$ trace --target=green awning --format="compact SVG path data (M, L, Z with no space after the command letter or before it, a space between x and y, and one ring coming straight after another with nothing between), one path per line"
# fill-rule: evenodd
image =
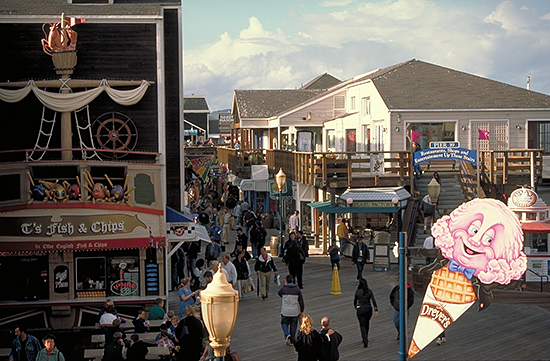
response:
M330 214L335 213L396 213L396 206L388 207L348 207L337 204L338 205L331 205L331 202L314 202L312 203L308 203L307 205L320 211L324 213Z

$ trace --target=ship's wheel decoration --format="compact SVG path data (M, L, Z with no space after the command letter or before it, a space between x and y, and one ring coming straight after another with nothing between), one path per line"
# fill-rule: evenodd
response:
M118 159L123 157L127 154L126 152L134 150L138 138L137 129L132 119L122 113L114 112L109 112L100 116L94 121L93 126L95 136L98 145L100 149L108 149L115 152L106 152L104 155L105 157Z

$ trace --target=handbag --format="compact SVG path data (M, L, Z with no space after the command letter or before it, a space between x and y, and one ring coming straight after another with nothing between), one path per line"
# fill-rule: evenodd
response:
M255 287L254 286L253 279L252 281L251 277L248 277L245 283L245 285L243 293L249 293L253 291L254 291Z

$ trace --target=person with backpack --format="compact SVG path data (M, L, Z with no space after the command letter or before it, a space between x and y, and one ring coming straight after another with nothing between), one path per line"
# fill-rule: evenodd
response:
M211 238L211 243L210 243L206 246L205 255L206 263L208 264L213 260L217 260L217 258L221 255L222 251L221 246L212 236Z
M254 259L257 259L259 254L259 245L261 241L261 238L264 237L259 227L258 226L258 222L257 222L253 224L252 223L252 228L250 230L250 240L252 251L252 255Z
M244 229L244 232L248 238L250 236L249 232L252 227L257 221L257 217L255 213L250 209L247 209L247 210L243 212L242 220Z
M389 297L390 303L394 309L394 315L393 320L395 327L397 330L397 341L400 337L399 330L400 311L399 310L400 305L399 292L400 287L397 284L392 290ZM411 287L410 283L407 283L407 318L410 310L414 302L414 292Z
M217 221L212 221L211 224L209 235L212 239L212 236L216 242L219 243L221 242L223 230L222 229L216 222Z

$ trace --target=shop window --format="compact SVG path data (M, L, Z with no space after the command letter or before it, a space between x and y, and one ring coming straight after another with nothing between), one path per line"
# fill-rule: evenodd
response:
M535 254L548 253L548 234L546 233L534 233L536 234L531 234L531 242L526 242L526 244L530 244L531 254Z
M4 201L15 200L19 200L21 195L21 180L19 174L9 174L5 175L0 175L0 188L5 191L0 193L0 202Z
M154 186L151 180L151 177L147 174L137 174L134 179L135 190L134 190L136 202L140 204L150 205L155 202L155 191Z
M108 286L108 295L121 296L139 295L139 257L135 256L116 256L107 258L108 268L107 280Z
M334 108L337 109L345 109L345 96L343 96L337 95L339 96L334 96Z
M327 149L335 149L336 145L335 136L336 138L336 131L334 130L327 130Z
M349 152L355 152L356 150L356 129L347 129L346 132L346 151Z
M0 263L0 272L4 277L0 277L0 287L4 292L0 293L0 300L34 301L49 298L48 256L30 256L28 257L3 257Z
M106 257L82 257L75 259L76 273L76 293L77 297L106 297Z
M361 100L362 115L369 115L371 112L371 108L370 110L371 105L370 96L368 97L363 97Z
M430 142L443 141L455 141L455 122L446 122L444 123L411 123L408 127L410 133L415 135L412 140L417 142L421 147L423 149L429 148ZM477 138L477 131L476 136Z

